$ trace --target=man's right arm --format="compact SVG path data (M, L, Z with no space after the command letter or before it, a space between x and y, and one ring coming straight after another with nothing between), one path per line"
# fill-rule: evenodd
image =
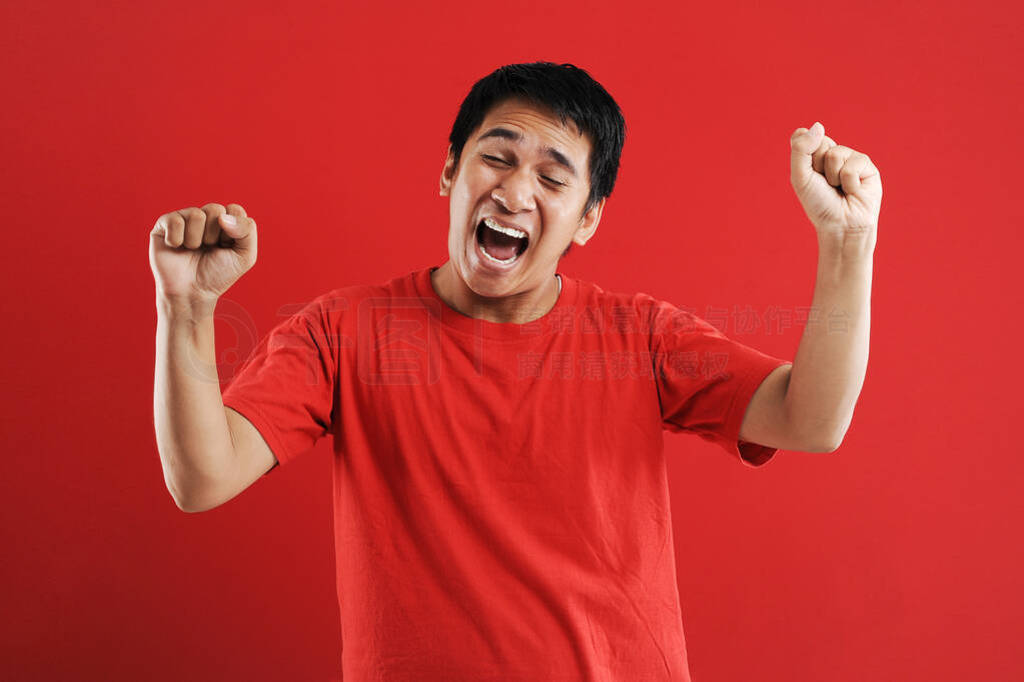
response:
M216 366L214 339L214 309L217 301L257 260L257 227L241 205L208 203L201 208L188 207L161 215L150 232L149 259L154 276L158 317L154 398L154 425L166 485L178 507L185 511L205 511L231 499L251 484L251 467L264 465L268 453L262 452L254 456L252 425L245 426L230 418L223 404Z
M187 512L199 512L214 508L238 495L273 466L277 461L260 433L246 418L223 404L215 362L213 305L176 304L158 297L157 306L158 313L154 402L154 420L157 442L167 488L178 507Z

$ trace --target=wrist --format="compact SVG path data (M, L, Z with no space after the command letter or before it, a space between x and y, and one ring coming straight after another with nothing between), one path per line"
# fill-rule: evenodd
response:
M200 298L168 295L158 289L156 297L157 314L162 317L173 318L185 318L197 322L212 317L217 303L217 298Z
M872 262L875 246L875 236L873 232L854 235L845 235L840 237L819 235L818 244L820 257L824 260L854 264Z

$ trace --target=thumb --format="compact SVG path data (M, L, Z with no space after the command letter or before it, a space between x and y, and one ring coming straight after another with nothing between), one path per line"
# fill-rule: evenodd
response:
M235 249L244 251L255 247L255 234L256 224L252 218L227 213L223 213L217 218L223 234L235 241L233 245Z
M813 154L821 144L824 134L824 126L819 122L815 122L810 129L799 128L791 135L791 182L795 188L803 188L809 183L812 175L816 173L812 167Z

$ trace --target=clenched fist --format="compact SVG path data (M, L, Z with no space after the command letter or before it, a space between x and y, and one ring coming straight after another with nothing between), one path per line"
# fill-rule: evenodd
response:
M212 304L246 272L255 264L257 257L257 231L255 223L239 204L230 204L226 207L210 202L200 209L193 207L178 210L160 216L151 232L149 255L158 295L165 300L189 304L198 303Z
M824 128L819 121L809 128L798 128L791 134L791 183L806 214L814 226L820 240L827 240L828 244L850 245L872 251L876 241L882 195L882 184L879 170L868 156L847 146L839 145L831 138L824 135Z

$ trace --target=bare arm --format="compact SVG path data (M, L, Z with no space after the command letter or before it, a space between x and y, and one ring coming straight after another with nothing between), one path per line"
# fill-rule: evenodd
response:
M157 295L158 321L157 325L154 403L154 421L158 448L167 488L182 511L200 511L214 505L209 497L235 478L235 451L220 391L215 359L213 304L173 303Z
M254 468L263 467L261 475L273 465L273 456L253 425L223 405L216 368L213 313L220 296L255 263L257 256L257 232L255 222L239 204L222 205L211 203L201 208L189 207L161 215L150 233L149 257L155 280L157 313L156 360L154 388L154 426L166 485L178 507L185 511L205 511L237 495L256 479Z
M811 311L818 313L818 319L807 323L795 357L785 399L786 409L793 429L808 441L822 444L827 453L839 447L851 423L856 403L864 383L869 354L870 298L872 278L872 260L870 255L859 258L844 258L842 254L823 247L820 252L817 278Z
M851 423L856 403L864 383L869 350L870 302L872 263L870 256L856 258L847 257L823 245L819 253L818 273L811 310L817 317L807 322L793 364L779 367L767 376L750 401L740 432L740 440L790 450L808 452L833 452L839 447Z
M791 368L770 374L751 401L741 432L759 443L795 442L808 451L831 452L839 447L850 425L856 403L863 386L869 354L870 308L873 260L882 195L880 173L868 156L825 137L819 121L809 129L799 128L791 135L791 183L818 236L819 253L817 275L811 311L819 317L808 321Z

